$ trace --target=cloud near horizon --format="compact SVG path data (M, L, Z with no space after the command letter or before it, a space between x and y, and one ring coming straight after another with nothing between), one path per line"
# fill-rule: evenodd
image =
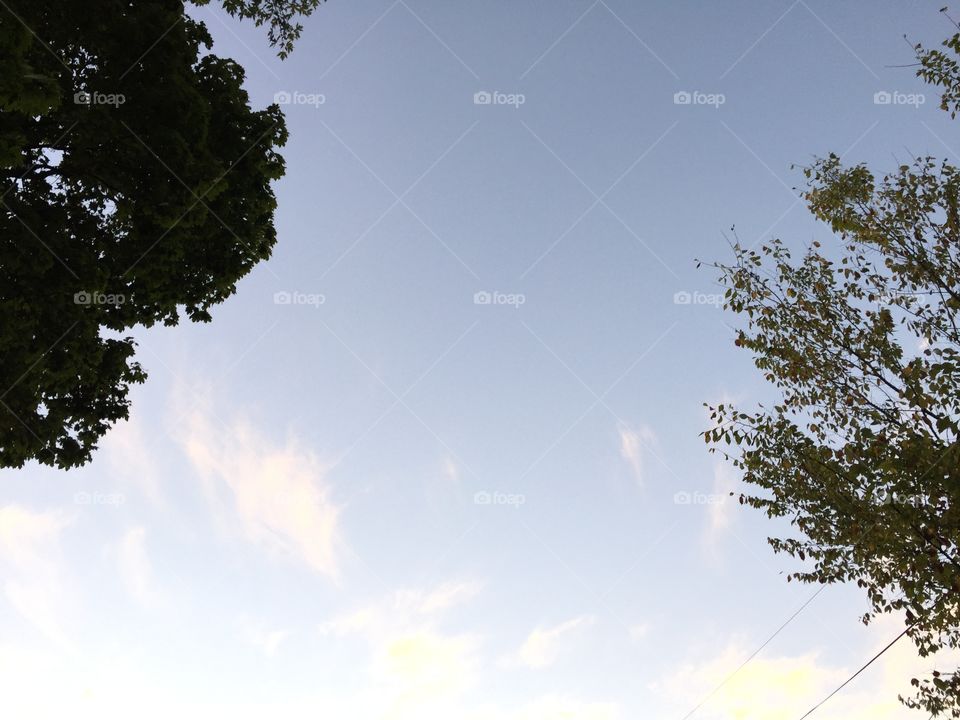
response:
M795 720L848 679L860 665L840 666L825 662L817 651L796 655L758 655L733 674L749 656L751 647L741 639L730 642L719 652L677 667L651 686L663 695L674 699L677 712L686 712L705 700L696 715L706 720ZM913 644L904 641L894 646L860 677L817 711L818 720L917 720L917 712L897 704L897 695L911 696L909 678L928 674L932 668L956 667L960 654L943 652L927 658L919 657ZM880 650L903 626L898 617L884 616L871 624L877 629L876 639L864 653L864 661Z
M376 712L378 717L396 718L442 717L454 708L460 695L478 680L480 636L469 633L450 633L439 629L443 614L455 606L466 602L480 590L477 582L446 583L432 590L406 590L396 592L379 601L321 623L319 630L322 635L359 636L369 648L368 674L380 706Z

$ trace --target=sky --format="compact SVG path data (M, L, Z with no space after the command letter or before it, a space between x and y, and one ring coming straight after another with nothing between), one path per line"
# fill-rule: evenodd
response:
M856 588L803 586L785 580L799 565L770 551L765 538L788 530L728 498L741 490L736 471L707 452L699 433L710 426L704 403L735 402L748 408L775 396L733 341L737 319L720 308L716 273L696 261L728 261L732 226L745 246L778 236L794 249L831 236L797 198L804 164L831 151L883 173L917 154L960 160L954 126L910 68L912 42L937 43L951 32L937 2L637 2L573 0L455 3L432 0L330 0L308 19L293 55L281 62L267 44L265 31L225 16L214 4L191 10L215 36L214 52L242 63L253 107L282 102L289 129L286 176L276 184L278 245L205 324L136 332L148 382L133 391L131 417L108 434L90 465L66 472L36 465L0 474L0 712L5 717L417 718L794 720L823 698L901 630L897 617L861 625L867 602ZM947 657L919 660L904 643L817 711L816 718L915 718L896 701L913 673L949 665ZM803 610L756 655L742 664L802 606Z

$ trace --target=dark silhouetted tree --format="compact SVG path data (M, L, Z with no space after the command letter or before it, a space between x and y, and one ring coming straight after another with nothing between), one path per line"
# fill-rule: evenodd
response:
M257 26L268 25L268 37L272 45L277 47L280 57L287 57L292 50L294 43L300 36L303 27L296 21L297 17L307 16L325 0L220 0L221 4L230 14L247 19L252 19ZM210 0L200 0L194 4L202 5L207 4Z
M134 341L123 334L136 326L175 325L182 316L194 321L210 321L210 308L233 294L238 280L269 255L275 242L273 181L283 175L284 163L277 150L287 138L283 115L276 105L254 112L243 89L244 71L236 62L211 54L212 40L203 24L187 16L182 0L8 0L0 10L0 171L3 175L0 254L0 466L19 467L30 459L64 468L83 464L111 424L127 416L129 386L144 380L144 372L134 360ZM225 1L226 11L270 26L270 40L285 55L301 30L292 18L313 9L319 2Z

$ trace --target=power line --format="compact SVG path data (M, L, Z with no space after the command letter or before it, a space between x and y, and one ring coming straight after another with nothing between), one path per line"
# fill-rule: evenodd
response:
M688 720L751 661L828 586L824 584L809 598L768 638L729 675L719 684L700 702L680 720ZM819 703L808 711L800 720L804 720L806 718L856 677L902 637L912 627L912 623L896 638L850 678ZM928 474L949 453L949 448L924 474ZM854 547L863 542L863 538L855 543ZM875 526L880 523L875 523L871 528Z
M803 715L799 720L803 720L806 718L835 695L858 676L897 642L911 629L912 624L906 627L902 632L843 683Z
M681 719L687 720L693 715L709 700L736 675L755 657L788 625L828 586L822 584L819 589L813 594L771 635L749 656L729 675L718 685L698 704Z

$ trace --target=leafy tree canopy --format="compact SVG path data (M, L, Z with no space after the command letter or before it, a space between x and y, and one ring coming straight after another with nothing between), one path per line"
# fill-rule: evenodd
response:
M813 214L835 231L839 241L824 248L816 241L798 258L778 239L755 250L735 244L733 263L716 265L726 290L724 304L744 321L734 343L753 352L756 366L781 395L777 405L746 411L726 404L711 408L716 425L704 438L734 461L750 490L740 501L793 524L795 536L770 539L773 548L804 561L807 569L792 576L807 583L855 582L868 596L871 608L863 622L881 613L903 612L911 639L924 657L944 648L960 648L960 232L960 169L926 156L879 178L863 165L848 167L832 154L804 170L809 183L804 195ZM942 107L955 115L960 101L960 33L933 51L918 46L919 76L942 88ZM904 704L938 716L960 717L960 673L936 672L912 681L916 691ZM727 454L724 443L738 449Z
M0 162L2 205L0 224L0 466L19 467L31 459L66 469L88 461L97 441L116 420L126 417L130 385L144 381L144 372L134 359L134 341L123 334L135 326L175 325L182 316L194 321L210 321L210 308L233 294L238 280L269 255L275 242L273 182L285 169L277 149L287 138L283 115L276 105L254 112L242 87L245 71L234 61L211 54L212 39L203 24L187 16L183 0L7 0L0 12ZM301 30L291 19L314 8L319 2L264 0L224 0L226 11L270 27L270 39L285 55Z
M253 20L257 26L267 25L270 44L279 48L278 52L281 57L287 57L292 50L295 42L300 36L303 27L294 19L300 16L309 16L324 0L221 0L224 9L232 15ZM195 0L196 5L206 5L210 0Z

